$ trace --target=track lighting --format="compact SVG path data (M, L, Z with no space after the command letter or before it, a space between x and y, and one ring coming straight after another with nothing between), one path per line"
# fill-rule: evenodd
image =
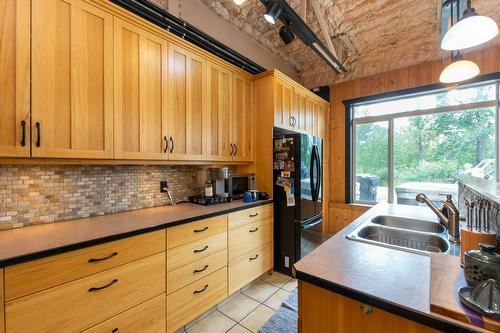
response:
M275 1L271 1L264 15L265 20L272 24L275 24L279 17L282 12L282 8L278 2L279 1L273 0Z
M288 24L284 24L281 28L280 27L279 34L284 43L287 44L291 43L294 40L295 36L289 27Z
M462 19L452 26L446 33L441 42L441 48L445 50L459 50L473 47L484 43L494 38L499 32L498 26L495 21L488 17L479 15L476 13L474 8L471 8L471 0L467 0L467 8L463 15Z
M465 60L461 54L458 52L453 58L452 63L447 66L442 72L439 79L443 83L455 83L471 79L479 74L480 70L477 64L469 60Z

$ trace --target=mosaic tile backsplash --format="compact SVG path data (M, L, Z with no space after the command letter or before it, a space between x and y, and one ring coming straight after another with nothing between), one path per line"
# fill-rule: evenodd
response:
M9 229L32 225L101 215L163 205L168 202L167 196L159 191L159 180L167 180L172 194L176 201L196 193L196 173L202 168L198 166L62 166L42 165L38 166L24 165L0 165L0 229Z

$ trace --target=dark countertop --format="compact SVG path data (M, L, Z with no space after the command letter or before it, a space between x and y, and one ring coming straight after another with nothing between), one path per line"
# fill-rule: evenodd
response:
M420 207L383 204L379 204L364 214L294 265L297 278L359 301L431 327L447 332L485 332L464 323L432 313L430 309L431 261L433 257L445 256L442 254L422 255L364 243L347 239L346 236L360 224L373 215L378 214L389 214L409 216L437 220L428 207Z
M135 235L195 221L201 219L224 214L271 203L273 200L266 200L253 203L244 203L241 199L228 203L206 206L190 203L181 203L174 206L165 206L138 210L55 223L39 225L15 229L0 231L0 267L6 266L77 249Z

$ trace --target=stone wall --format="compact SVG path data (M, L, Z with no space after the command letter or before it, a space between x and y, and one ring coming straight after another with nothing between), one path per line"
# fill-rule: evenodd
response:
M159 180L167 180L174 199L178 200L196 193L196 173L202 168L198 166L63 166L42 165L38 166L24 165L0 165L0 229L7 229L80 218L107 214L163 205L167 203L167 196L159 191Z

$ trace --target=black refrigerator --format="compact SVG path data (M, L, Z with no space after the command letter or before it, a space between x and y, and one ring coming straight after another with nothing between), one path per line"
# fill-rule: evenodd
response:
M275 239L274 270L291 275L293 265L326 239L321 232L321 226L323 218L322 205L322 139L309 135L292 133L276 128L273 135L273 169L274 189L273 193L274 205L274 235Z

